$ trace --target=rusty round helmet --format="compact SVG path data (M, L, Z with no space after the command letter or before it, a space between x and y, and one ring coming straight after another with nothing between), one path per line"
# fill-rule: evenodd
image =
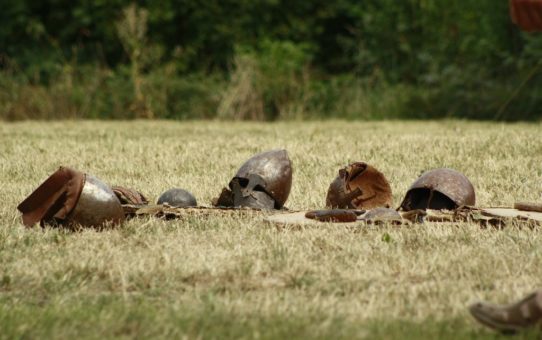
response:
M193 207L197 206L197 202L195 197L191 193L186 190L178 188L172 188L162 193L158 199L157 204L167 204L173 207Z
M255 155L243 163L232 179L229 183L229 189L224 189L219 197L214 204L220 206L250 207L261 209L279 209L283 207L289 195L292 184L292 164L289 158L286 150L273 150L261 153Z
M338 175L331 184L328 190L326 198L326 206L334 208L365 209L371 209L379 207L391 207L393 203L391 188L386 178L382 173L372 166L364 162L355 162L339 170Z
M419 209L449 210L453 210L461 206L470 206L475 205L475 191L473 186L469 179L464 175L456 170L445 168L440 168L424 172L412 185L407 192L405 198L401 204L400 209L407 211Z

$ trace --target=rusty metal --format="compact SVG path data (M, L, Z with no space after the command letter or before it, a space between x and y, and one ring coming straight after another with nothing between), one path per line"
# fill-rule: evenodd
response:
M223 188L219 196L212 201L212 205L216 207L234 207L234 201L233 192L228 188Z
M167 204L172 207L193 207L197 206L197 201L195 197L191 193L184 189L176 188L172 188L162 193L158 199L157 204Z
M472 184L466 176L456 170L444 168L430 170L424 173L412 184L399 208L405 211L420 209L449 210L453 210L461 206L475 206L475 191Z
M213 205L220 206L251 207L261 209L282 209L288 197L291 189L292 181L292 164L289 158L286 150L272 150L255 155L243 163L232 179L229 184L229 189L224 189L221 193L220 197L214 201Z
M113 225L121 223L124 219L124 212L121 204L117 197L110 187L94 176L86 174L85 178L85 182L78 201L75 207L68 217L66 224L76 227L100 227L109 224Z
M64 221L76 205L84 185L85 179L85 174L79 171L66 167L61 167L46 179L46 180L18 205L17 209L22 213L23 224L29 228L39 222L42 227L44 224L59 221Z
M515 209L525 211L542 212L542 203L530 202L517 202L513 205Z
M61 167L50 176L30 195L17 207L23 213L23 223L29 227L39 222L42 226L46 224L65 226L73 228L86 227L100 227L107 223L114 224L121 223L124 219L124 213L120 202L109 186L95 177L76 170L65 167Z
M358 219L358 215L355 210L339 209L333 209L329 210L318 210L308 211L305 215L305 217L311 219L323 222L330 222L339 223L354 222Z
M380 207L381 208L376 208L369 211L361 218L361 220L373 223L392 222L402 222L402 218L400 214L395 210L390 208L386 208Z
M345 194L345 184L344 179L339 176L338 175L330 185L327 195L326 200L326 206L333 208L346 209L354 209L355 207L352 203L353 199L362 195L362 191L358 188L355 190Z
M140 192L134 189L124 187L120 186L112 186L113 191L121 203L122 204L128 204L143 205L149 203L148 199Z
M371 209L379 207L391 207L393 203L391 187L383 174L375 168L364 162L355 162L339 170L339 174L330 185L326 198L326 206L334 208L367 209Z

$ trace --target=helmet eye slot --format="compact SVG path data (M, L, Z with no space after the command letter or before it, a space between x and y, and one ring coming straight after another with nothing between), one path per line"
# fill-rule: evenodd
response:
M247 187L249 183L249 179L248 178L238 177L237 176L237 181L242 188L246 188Z
M265 188L262 186L258 184L259 185L255 185L253 189L253 191L255 191L266 192Z

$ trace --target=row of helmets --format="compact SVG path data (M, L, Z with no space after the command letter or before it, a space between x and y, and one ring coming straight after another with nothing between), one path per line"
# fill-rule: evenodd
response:
M91 175L66 167L61 167L44 181L44 182L19 204L17 208L22 214L23 225L30 227L38 223L42 225L61 225L68 228L75 229L82 227L101 227L109 224L114 225L122 223L126 217L122 204L128 204L140 206L149 204L148 199L139 191L119 186L110 187L99 179ZM198 206L195 197L186 190L174 188L166 191L158 198L157 204L174 203L178 206Z
M23 223L28 226L36 224L60 224L73 227L98 227L107 224L120 224L124 219L124 214L120 199L125 203L148 204L147 200L137 191L120 187L110 187L95 177L69 168L61 167L45 181L17 207L23 215ZM246 207L260 209L283 209L289 195L292 184L292 163L286 150L271 150L253 156L244 163L213 203L216 207ZM393 206L390 184L382 173L370 165L363 162L355 162L339 170L339 175L331 182L326 199L326 205L331 208L354 209L369 209ZM462 206L475 204L475 195L473 185L463 174L451 169L435 169L422 174L409 189L399 209L407 211L418 209L453 209ZM167 191L159 198L158 203L166 203L172 206L197 206L195 198L184 190L177 189Z
M229 183L229 188L224 188L219 198L214 201L215 206L249 207L264 209L282 209L289 195L292 184L292 163L289 158L286 150L271 150L253 156L243 164ZM331 208L352 209L371 209L381 207L392 208L392 191L388 181L382 173L372 166L364 162L355 162L339 170L338 176L331 183L328 190L326 200L326 206ZM428 171L424 173L412 184L398 209L406 211L421 209L452 210L462 206L475 206L475 193L473 185L466 176L456 170L442 168Z

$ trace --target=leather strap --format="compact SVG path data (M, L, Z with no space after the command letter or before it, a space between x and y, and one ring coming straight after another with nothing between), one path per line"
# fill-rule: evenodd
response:
M48 178L23 201L19 204L17 208L22 214L22 219L25 226L30 227L39 222L42 224L54 218L62 220L66 219L76 205L78 201L85 182L85 174L76 170L65 167L61 167Z
M113 191L121 203L122 204L140 205L144 205L149 203L148 199L141 193L138 191L133 189L120 186L112 186Z

